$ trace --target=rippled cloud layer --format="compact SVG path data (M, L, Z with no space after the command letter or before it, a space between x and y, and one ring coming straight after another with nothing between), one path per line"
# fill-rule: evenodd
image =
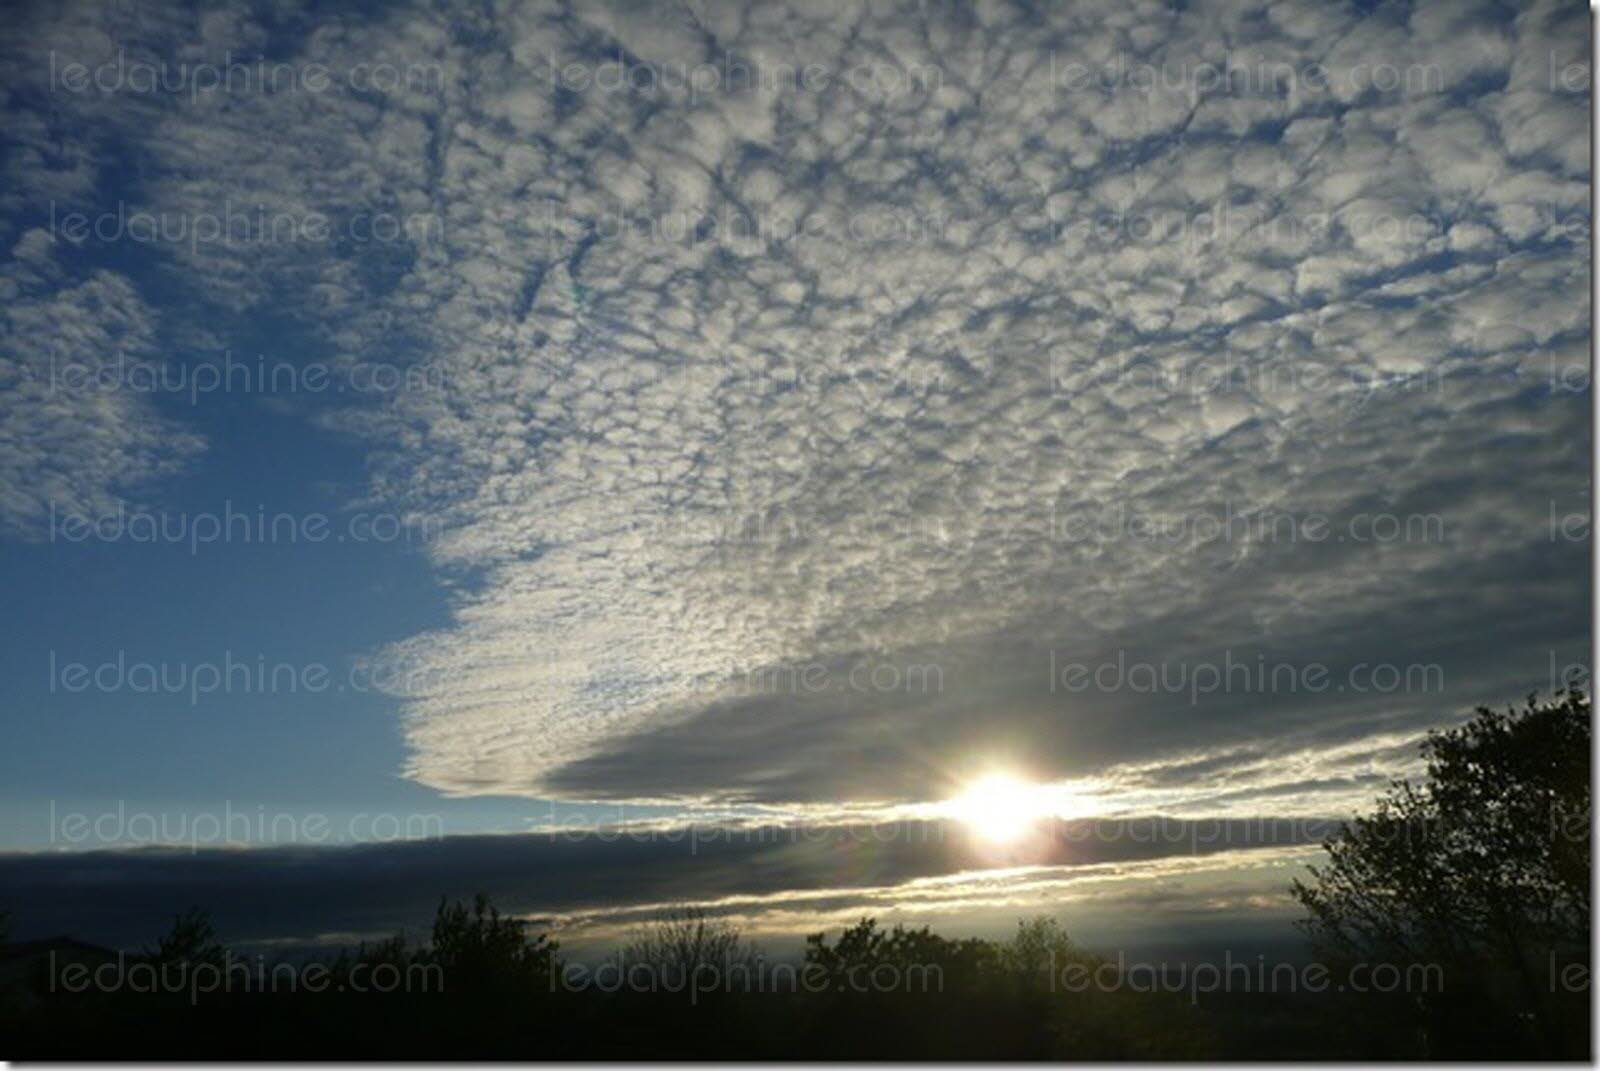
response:
M41 4L5 33L8 136L2 373L24 387L0 403L0 521L27 535L55 500L99 510L191 461L204 444L126 392L34 400L47 336L95 361L119 346L159 362L161 346L265 309L297 318L345 365L381 359L429 373L325 419L370 445L373 494L442 533L430 551L455 592L450 625L380 653L403 709L409 777L442 791L835 810L935 802L995 764L1062 786L1062 805L1200 813L1329 813L1406 767L1419 730L1536 684L1587 647L1587 550L1560 522L1587 511L1589 143L1585 12L1571 5L1380 4L1369 14L1323 2L1165 4L839 4L487 5L444 15L424 5L312 21L263 6L135 14Z

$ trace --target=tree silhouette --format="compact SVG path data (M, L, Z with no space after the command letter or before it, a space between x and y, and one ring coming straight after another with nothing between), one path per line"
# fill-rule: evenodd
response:
M1479 708L1471 722L1450 731L1430 733L1422 747L1428 775L1421 785L1397 780L1368 815L1356 818L1325 843L1329 864L1312 868L1310 882L1294 881L1291 891L1310 914L1303 925L1325 948L1347 956L1400 965L1429 963L1440 967L1446 992L1412 994L1435 1031L1461 1038L1496 1008L1505 1008L1545 1052L1569 1051L1577 1042L1576 1024L1551 978L1558 964L1586 961L1590 927L1590 702L1584 693L1570 686L1543 703L1530 696L1522 711Z
M192 907L174 917L173 925L166 934L159 938L155 946L144 951L143 957L154 964L204 964L220 965L226 957L226 949L217 937L208 912L198 907Z
M559 946L542 933L529 937L527 920L502 916L486 894L478 893L470 910L465 903L441 900L432 928L431 945L419 958L441 968L446 984L457 989L511 988L531 984L546 985ZM381 946L368 954L391 959L404 956L403 940Z
M898 924L885 932L873 918L867 917L841 933L836 943L830 945L824 932L806 937L805 961L822 972L826 988L835 991L868 991L885 988L909 990L920 987L933 987L940 991L971 991L978 983L980 974L994 966L996 954L993 944L973 938L954 940L934 934L927 925L913 930Z
M655 979L664 989L671 990L693 980L698 984L719 986L730 982L736 968L744 968L746 980L761 958L759 952L745 940L738 929L725 921L709 917L703 908L692 906L676 906L662 910L649 925L635 930L623 951L623 963L630 965L642 964L650 967Z

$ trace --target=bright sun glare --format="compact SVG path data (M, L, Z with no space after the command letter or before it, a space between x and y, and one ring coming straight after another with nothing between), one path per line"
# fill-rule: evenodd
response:
M1021 837L1044 812L1036 787L1008 775L995 774L977 781L951 803L950 813L987 840L997 843L1006 843Z

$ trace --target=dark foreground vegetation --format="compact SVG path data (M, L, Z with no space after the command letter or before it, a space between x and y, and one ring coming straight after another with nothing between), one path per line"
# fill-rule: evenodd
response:
M1328 842L1329 862L1293 886L1319 957L1313 967L1134 978L1120 964L1080 949L1051 918L1026 919L1008 941L952 940L924 929L883 928L869 918L837 935L813 934L797 962L770 961L730 926L691 907L666 912L606 962L566 962L555 944L478 896L472 904L442 902L425 944L399 937L319 962L270 963L223 948L200 911L179 915L166 937L134 956L67 942L3 946L0 1034L4 1057L122 1058L611 1059L1378 1059L1589 1058L1590 705L1584 695L1568 690L1512 713L1485 711L1461 729L1428 738L1426 781L1396 784L1374 809Z

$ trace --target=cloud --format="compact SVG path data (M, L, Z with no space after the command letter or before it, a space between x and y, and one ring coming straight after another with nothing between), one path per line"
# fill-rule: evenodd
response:
M48 237L32 229L15 242L11 258L0 272L5 309L0 314L0 381L6 392L0 411L0 531L30 539L50 538L64 526L114 514L130 491L180 467L203 447L202 439L157 414L151 399L126 385L154 379L155 313L122 275L98 270L80 281L63 280Z
M126 40L170 65L251 46L327 72L330 90L71 96L75 118L140 163L139 202L197 217L230 198L294 217L324 214L342 241L179 244L158 253L207 309L293 308L347 361L382 357L429 368L431 384L336 418L371 445L375 494L443 527L434 564L459 579L450 625L384 652L402 679L409 777L445 792L805 805L926 802L990 756L1126 801L1153 762L1166 768L1164 806L1246 806L1296 791L1308 812L1351 802L1407 761L1395 742L1525 688L1587 644L1584 544L1552 538L1551 516L1587 511L1589 162L1580 140L1588 95L1553 74L1581 62L1581 11L1382 7L1366 16L1316 3L1187 8L1110 2L1099 7L828 11L781 5L693 4L653 11L547 5L443 19L410 9L309 25L247 10L89 36L60 29L93 13L36 14L70 59ZM1139 661L1192 675L1228 660L1326 671L1326 687L1063 691L1051 665ZM350 224L375 212L439 225L385 242L356 240ZM1373 668L1442 673L1442 684L1383 690ZM826 688L751 687L817 672ZM386 65L399 82L375 91L357 78ZM910 687L914 667L943 674L937 690ZM81 167L55 179L82 190Z
M931 821L876 824L621 827L496 836L469 836L346 847L203 848L0 854L14 928L20 934L71 933L118 947L149 944L173 913L195 904L211 911L221 934L237 943L344 941L427 927L440 898L489 892L501 909L534 917L563 936L593 942L643 920L665 903L694 902L789 938L842 912L896 910L919 916L986 910L1005 916L1009 927L1025 902L1057 910L1067 900L1105 894L1107 883L1138 887L1166 876L1260 865L1303 847L1328 831L1328 824L1280 820L1192 823L1157 817L1117 823L1051 823L1030 840L1002 850L976 843L957 826Z

